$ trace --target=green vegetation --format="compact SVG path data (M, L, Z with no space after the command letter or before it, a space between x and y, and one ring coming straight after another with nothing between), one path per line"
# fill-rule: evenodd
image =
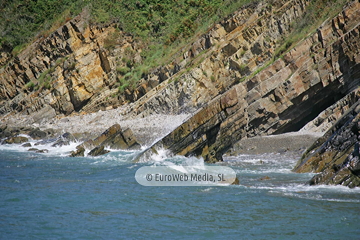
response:
M4 0L0 6L0 44L2 48L9 50L15 55L21 51L36 37L46 37L57 28L68 21L86 7L91 11L91 24L116 22L120 30L124 31L133 35L136 41L142 42L144 47L141 53L142 63L134 63L132 49L128 49L122 61L126 66L119 66L116 71L121 75L119 79L120 84L119 91L124 91L125 88L134 88L139 80L153 68L169 63L174 53L180 53L183 47L203 33L216 22L237 10L244 5L253 2L254 0L156 0L12 0ZM291 47L316 29L323 20L336 14L347 1L343 0L315 0L310 2L304 17L294 22L290 36L282 40L271 61L283 56ZM121 31L116 31L105 40L104 47L110 50L116 45ZM39 83L43 82L42 86L49 86L50 80L46 81L48 73L40 76ZM242 57L248 49L243 49L240 53ZM70 70L75 69L75 64L70 66ZM194 66L185 66L188 70ZM259 72L258 70L250 75L252 76ZM189 65L199 63L192 61ZM245 70L245 66L240 67Z
M25 84L24 88L29 91L32 91L34 89L35 85L31 80L30 82L29 82L26 84Z
M121 0L119 1L111 0L15 0L13 1L5 1L0 6L0 44L5 47L13 49L24 44L28 43L36 36L42 36L46 37L50 32L63 24L81 11L86 5L91 9L92 19L93 23L106 23L110 21L119 22L120 28L129 33L153 44L170 45L175 42L178 43L187 39L196 33L205 31L211 24L220 19L233 12L244 4L251 2L250 0L242 0L238 1L230 0L179 0L175 1L171 0L154 1L148 0ZM110 41L107 46L112 46Z
M0 4L0 44L1 46L11 50L16 54L28 43L36 36L45 36L57 27L64 23L76 14L80 12L83 4L82 1L62 0L39 0L35 1L31 0L15 0L11 1L5 0Z

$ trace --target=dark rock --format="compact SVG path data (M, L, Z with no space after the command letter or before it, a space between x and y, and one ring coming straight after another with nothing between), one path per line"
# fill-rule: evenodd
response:
M258 180L262 180L260 181L265 180L270 180L270 177L269 176L265 176L263 177L262 177Z
M240 183L239 179L236 177L234 181L231 185L239 185Z
M15 136L17 137L12 137L5 140L4 143L9 144L18 144L26 142L28 142L28 138L20 136Z
M96 156L103 155L110 152L110 151L104 149L104 146L99 146L97 147L96 147L89 152L89 155L92 156Z
M46 139L35 143L34 145L36 146L41 145L49 144L56 141L56 139Z
M360 134L357 130L360 122L360 114L353 110L360 106L360 100L349 109L349 110L325 135L314 144L312 148L307 150L302 159L297 164L293 171L298 172L318 172L309 182L310 185L324 184L333 185L341 185L351 187L360 187L360 160L359 143L358 138Z
M98 137L93 140L89 140L83 143L82 147L95 150L94 149L94 148L103 146L104 147L108 147L112 149L139 149L141 144L137 143L137 142L135 137L130 129L127 129L123 132L119 124L115 124L109 128Z
M26 143L21 146L25 147L31 147L32 146L31 143Z
M109 128L98 137L93 140L90 140L84 143L84 146L88 148L93 148L102 144L105 140L110 141L111 141L110 139L114 138L114 137L117 133L121 132L121 128L119 124L115 124Z
M24 134L27 134L32 138L36 140L51 138L51 137L53 138L55 136L56 132L54 129L50 129L40 130L40 128L34 128L36 129L31 128L24 132Z
M65 139L71 141L75 141L76 139L75 138L71 133L67 132L65 133L61 136L64 140Z
M50 152L46 149L40 149L42 150L37 150L36 153L46 153Z
M28 151L38 151L40 149L34 148L29 148Z
M8 128L7 125L4 125L0 127L0 139L5 138L12 136L11 132L6 128Z
M67 132L65 133L59 137L59 139L51 146L54 147L59 147L63 146L68 145L71 143L69 142L73 142L75 141L75 137L70 133Z
M80 145L76 147L77 150L76 151L72 151L70 155L70 157L84 157L85 149L85 148Z
M47 133L43 131L38 128L35 129L29 133L29 136L32 138L36 140L43 139L46 137L47 137Z

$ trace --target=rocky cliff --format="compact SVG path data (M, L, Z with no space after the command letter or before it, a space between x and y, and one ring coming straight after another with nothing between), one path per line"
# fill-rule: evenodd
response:
M328 19L307 35L302 32L296 32L299 22L304 21L311 1L305 0L278 1L266 0L247 5L230 16L209 28L207 32L179 50L168 64L141 73L137 82L131 82L134 77L134 64L143 62L143 51L146 47L140 40L124 32L116 22L99 25L92 24L87 9L48 36L37 40L10 61L8 57L1 60L0 79L0 113L2 122L12 124L17 118L22 125L41 123L46 119L79 113L83 114L123 106L121 113L126 118L151 116L155 113L168 114L190 114L187 120L152 146L150 151L155 151L159 147L169 149L175 154L202 156L208 162L222 161L222 155L232 147L234 143L244 138L295 131L302 128L325 131L348 109L358 100L357 90L360 79L360 37L360 4L358 0L348 2L337 16Z
M358 87L360 78L359 55L360 5L358 0L350 3L338 16L323 23L321 27L313 34L298 43L289 51L254 76L252 75L209 102L183 124L155 145L167 148L177 154L202 156L208 161L212 162L221 160L224 153L237 141L246 137L281 133L298 130L328 107ZM239 70L228 68L229 72L242 73ZM271 25L271 20L266 22ZM299 6L298 2L293 6ZM234 48L234 54L238 48Z

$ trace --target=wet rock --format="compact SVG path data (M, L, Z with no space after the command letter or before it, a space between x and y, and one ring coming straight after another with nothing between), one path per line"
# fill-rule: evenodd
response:
M70 144L70 142L72 142L76 141L75 137L70 133L67 132L65 133L58 138L60 139L56 140L56 142L51 146L54 147L58 147L65 146Z
M28 151L34 151L35 152L39 150L40 149L34 148L29 148Z
M43 149L35 151L37 153L46 153L50 152L46 149Z
M83 152L87 149L91 149L89 155L94 156L105 154L110 151L104 150L105 146L112 149L139 149L141 145L137 142L133 133L129 128L123 131L119 124L115 124L109 128L99 136L97 138L88 140L78 146L76 151L71 152L71 156L84 156Z
M46 137L47 137L47 133L43 131L38 128L35 129L29 133L29 136L32 138L36 140L43 139Z
M31 147L32 146L31 143L26 143L21 146L23 147Z
M10 126L4 125L0 127L0 139L3 138L15 137L19 135L20 134L28 135L33 129L34 128L28 127L22 127Z
M263 176L265 177L261 177L259 180L263 181L264 180L270 180L270 177L268 176Z
M12 137L5 140L4 139L4 143L9 144L18 144L26 142L28 142L28 138L20 136L16 136L18 137Z
M358 139L360 135L358 128L360 121L360 99L349 110L335 125L326 132L324 136L315 142L312 147L308 149L301 160L299 161L294 169L295 172L314 172L318 173L309 182L310 185L326 184L329 185L340 185L347 186L351 188L360 186L360 163L359 159L360 155L359 148L359 143Z
M87 141L82 144L85 148L89 148L89 149L93 148L97 146L105 146L114 149L138 149L140 148L140 144L138 144L135 137L130 129L127 129L123 132L119 124L115 124L109 128L98 137L93 140L91 140Z
M84 157L85 149L85 148L81 146L77 146L76 149L76 151L72 151L70 154L70 157Z
M56 132L52 129L40 130L40 128L36 128L32 130L29 134L30 137L36 140L45 139L51 137L53 137L54 136Z
M104 149L104 146L98 146L100 147L96 147L89 152L89 155L92 156L98 156L103 155L110 152L110 151Z
M239 185L240 183L239 179L238 178L237 176L234 181L231 185Z
M35 146L42 145L50 144L56 141L56 139L54 138L50 138L52 139L47 139L37 142L34 144Z

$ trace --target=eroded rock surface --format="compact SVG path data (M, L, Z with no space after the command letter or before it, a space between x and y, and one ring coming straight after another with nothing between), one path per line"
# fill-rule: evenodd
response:
M89 156L95 156L102 155L111 151L104 149L106 147L112 149L118 149L129 150L139 149L141 146L137 141L131 130L132 129L128 129L122 130L119 124L115 124L109 128L99 136L97 138L86 141L78 146L76 151L71 152L70 156L73 157L80 156L84 156L85 149L90 149Z
M312 178L309 183L311 185L323 184L336 185L342 185L350 187L360 187L360 154L359 150L360 134L360 100L348 110L348 111L322 138L318 139L298 163L293 171L301 173L306 172L312 172L319 173Z
M236 142L245 137L274 134L298 130L322 111L336 102L358 87L360 82L360 55L359 51L360 41L359 35L360 31L360 3L356 1L350 4L343 12L333 19L326 22L320 27L316 33L303 40L281 58L277 60L253 77L232 87L224 93L215 98L203 107L184 123L156 144L153 146L169 149L176 154L202 156L206 161L213 162L222 160L222 155ZM340 25L334 24L340 21L346 16L347 21Z

